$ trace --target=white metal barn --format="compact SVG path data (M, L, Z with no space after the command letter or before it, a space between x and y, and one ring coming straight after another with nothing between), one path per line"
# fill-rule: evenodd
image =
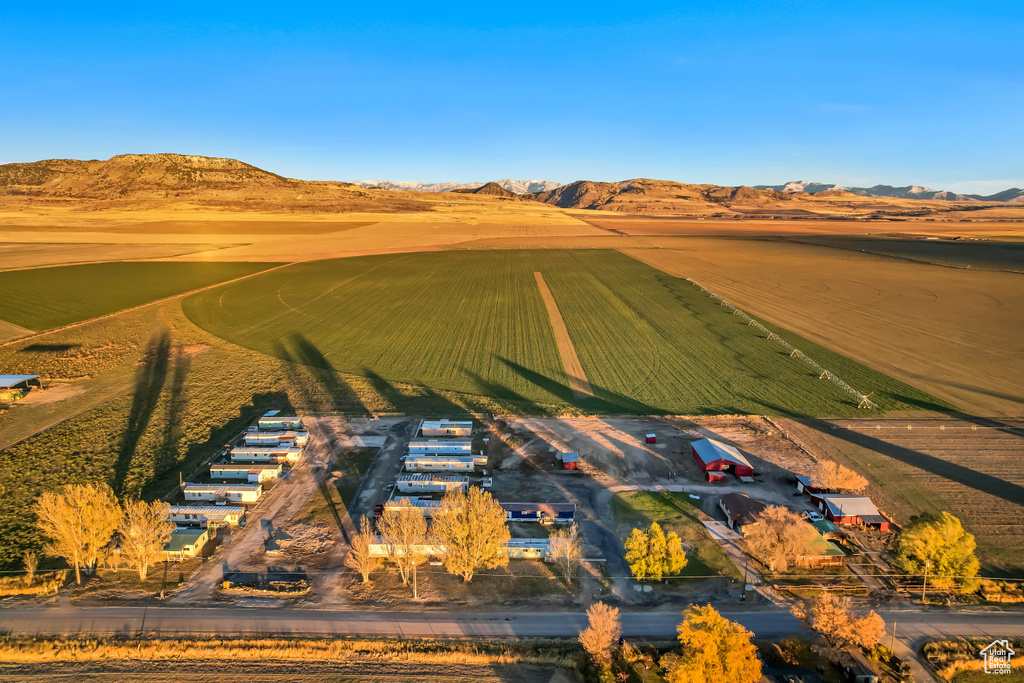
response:
M302 430L303 427L301 418L293 415L281 415L279 410L273 410L268 412L258 419L257 426L259 430L264 431Z
M206 484L186 483L181 487L186 501L206 501L218 503L228 503L255 504L262 497L263 491L261 484Z
M396 482L396 487L399 492L420 493L445 493L453 490L469 488L469 478L465 476L433 474L404 474L397 477Z
M472 432L472 420L460 421L455 421L447 419L432 421L425 421L422 425L421 432L424 437L433 436L440 436L444 437L457 436L470 436Z
M432 439L430 440L414 440L409 442L409 453L416 455L426 454L435 455L470 455L472 452L472 440L455 439L447 440Z
M300 459L303 451L302 447L292 446L242 446L230 450L229 455L232 462L239 463L285 463L293 465Z
M246 432L244 435L244 445L249 446L306 446L309 440L309 436L308 432L289 430L284 431L264 431Z
M224 463L210 466L210 479L225 479L245 481L252 483L261 483L279 477L284 467L279 463Z
M168 520L178 525L193 526L208 528L215 528L221 526L236 526L244 520L246 508L241 506L224 506L218 505L210 506L170 505Z
M472 472L476 465L476 458L470 455L460 456L409 455L405 461L405 469L409 472L442 472L446 471L457 472Z

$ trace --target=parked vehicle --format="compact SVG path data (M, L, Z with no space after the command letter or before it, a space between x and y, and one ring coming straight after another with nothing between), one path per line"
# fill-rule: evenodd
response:
M820 513L813 511L803 513L805 517L809 522L813 522L822 521L824 518Z

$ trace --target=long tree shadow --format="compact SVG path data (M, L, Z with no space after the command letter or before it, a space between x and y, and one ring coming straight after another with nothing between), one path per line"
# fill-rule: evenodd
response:
M182 419L187 402L185 390L185 383L191 362L189 357L179 345L175 352L170 386L166 421L159 451L159 459L154 471L154 478L162 474L177 461L178 448L183 436Z
M159 397L166 379L171 347L171 339L169 331L165 329L153 335L148 343L136 374L135 391L128 419L118 452L113 474L114 488L118 495L122 497L126 494L127 480L139 441L146 430L159 401Z
M292 347L291 357L312 369L312 374L327 396L326 405L321 405L321 412L351 412L367 415L371 412L352 388L340 378L340 374L319 348L300 332L294 330L289 337Z

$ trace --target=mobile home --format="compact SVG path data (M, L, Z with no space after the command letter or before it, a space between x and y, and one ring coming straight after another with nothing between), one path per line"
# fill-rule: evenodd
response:
M429 440L414 440L409 442L409 454L418 455L470 455L472 452L472 441L467 439L455 439L447 440L431 439Z
M405 469L409 472L471 472L476 468L477 460L474 456L451 456L409 455L405 461Z
M237 526L244 523L246 508L238 506L215 505L211 506L191 505L171 505L168 520L180 526L192 526L212 529L222 526Z
M284 463L293 465L299 461L303 452L302 447L276 446L242 446L230 450L229 455L232 462L237 463Z
M468 488L469 480L467 476L432 474L404 474L397 477L396 482L396 487L399 492L420 493L444 493L454 490Z
M472 432L472 420L459 421L444 419L433 421L426 421L422 424L421 431L422 436L427 437L440 436L444 437L459 436L470 436Z
M244 435L244 445L249 446L297 446L302 447L307 445L309 440L309 432L290 430L284 431L262 431L246 432Z
M180 561L200 555L204 547L209 540L209 533L207 529L176 529L162 551L167 562Z
M261 484L207 484L185 483L182 488L186 501L207 501L224 504L228 503L255 504L262 497L263 491Z
M283 466L279 463L224 463L210 466L210 479L225 479L245 481L249 483L263 483L281 476Z
M543 524L566 524L571 523L575 520L576 505L571 503L504 503L500 505L505 509L508 521L516 521L539 522Z
M261 431L303 430L303 427L301 418L293 415L281 415L279 410L269 411L257 420L257 427Z
M431 518L434 512L441 504L441 500L434 500L428 497L406 496L395 496L384 504L384 510L395 509L401 507L404 501L408 501L411 506L422 510L426 518Z

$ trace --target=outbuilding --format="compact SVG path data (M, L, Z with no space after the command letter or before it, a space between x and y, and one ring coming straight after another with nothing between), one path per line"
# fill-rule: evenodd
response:
M39 375L0 375L0 401L10 402L20 400L32 387L41 388L41 383Z
M798 492L807 495L811 495L817 493L825 493L829 491L827 489L816 486L814 478L808 475L796 475L796 488Z
M505 509L508 521L523 521L538 522L544 524L568 524L575 521L576 505L571 503L501 503L502 508Z
M731 472L738 477L751 477L754 473L754 469L750 462L733 446L710 439L702 439L692 443L691 447L693 458L702 472Z
M188 505L170 505L168 520L178 525L190 526L214 529L221 526L237 526L244 523L246 508L241 506L214 505L210 506Z
M706 471L706 478L709 483L724 483L726 480L726 476L723 472L717 471Z
M646 444L657 444L657 435L654 433L648 433L645 437Z
M567 452L559 454L559 458L562 463L562 469L567 470L578 470L579 456L578 452Z
M163 550L165 561L181 561L195 557L201 553L204 547L209 540L209 533L207 529L175 529Z
M824 513L827 519L838 525L861 525L877 527L882 532L889 531L889 520L880 513L869 497L855 494L814 494L812 499Z
M426 437L435 436L449 437L454 436L470 436L472 433L473 422L470 420L450 420L446 418L432 421L426 421L422 423L421 432L422 436Z
M752 499L747 495L736 493L726 493L719 498L719 506L725 515L729 526L735 531L745 534L746 528L758 523L757 517L765 510L766 505L760 501Z

